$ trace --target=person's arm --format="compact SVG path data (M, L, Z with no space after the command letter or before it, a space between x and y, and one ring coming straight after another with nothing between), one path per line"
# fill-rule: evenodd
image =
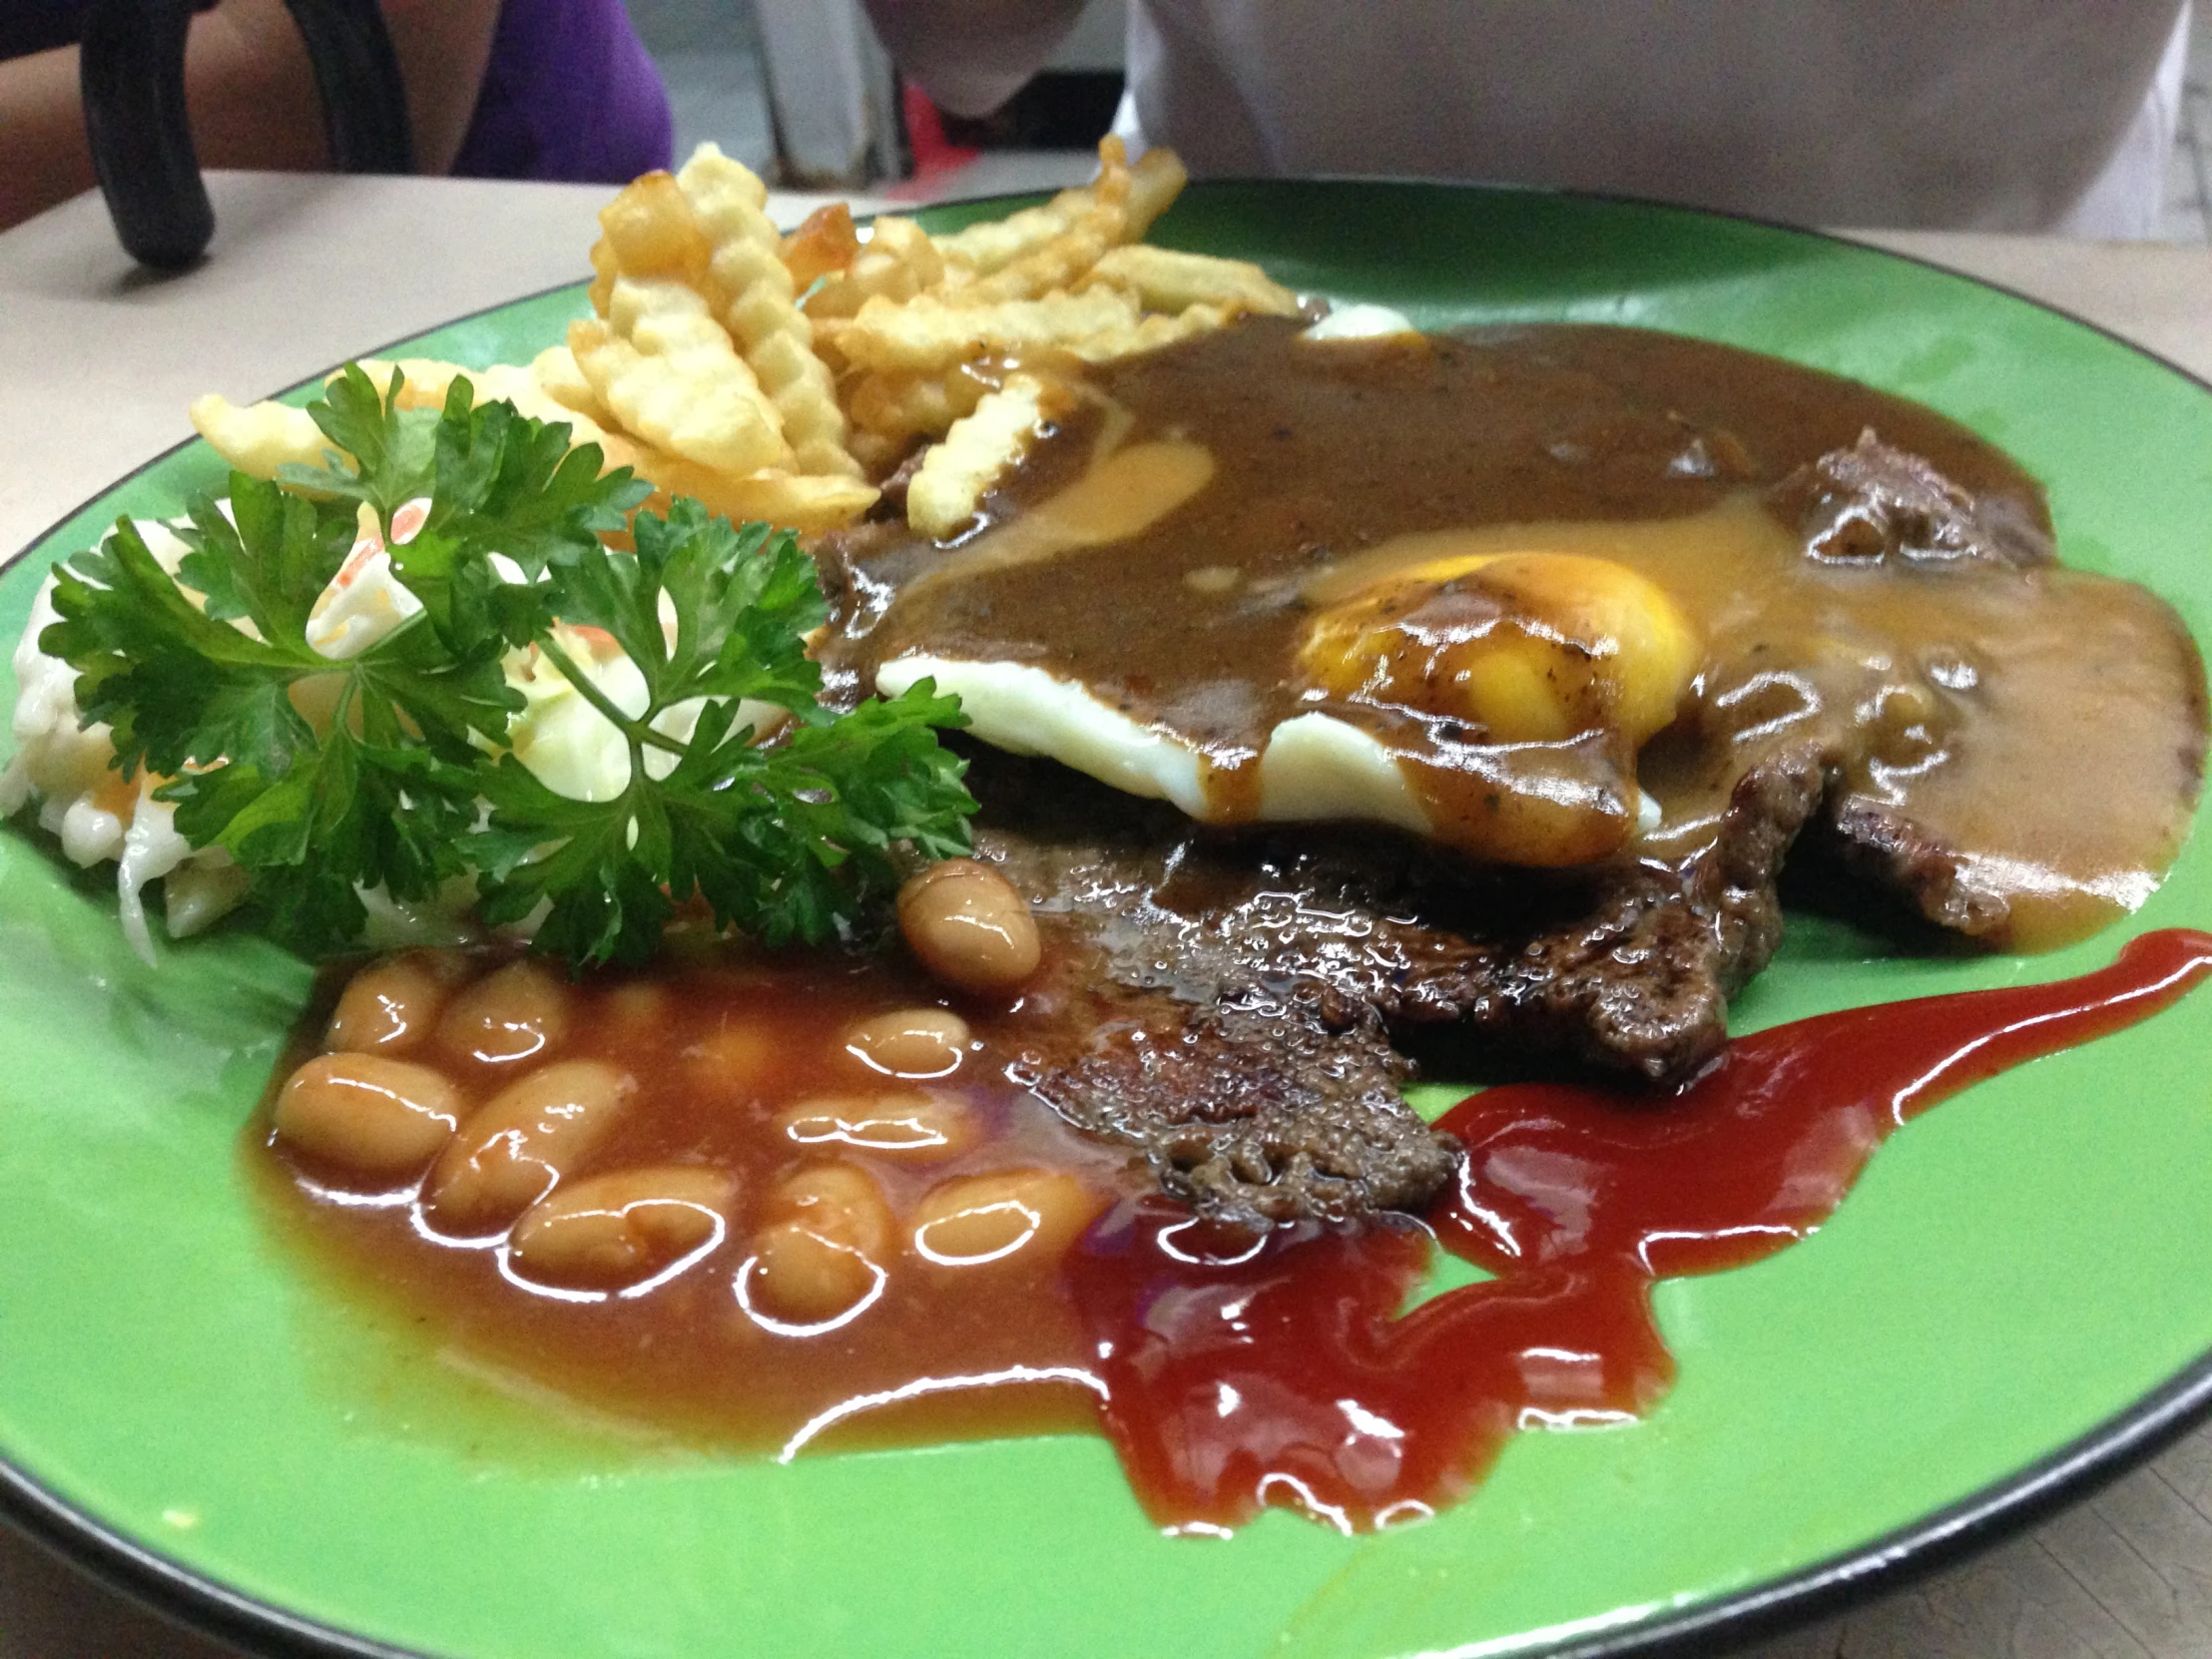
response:
M995 110L1042 68L1082 13L1086 0L862 0L879 38L903 75L918 85L936 105L956 115L979 116Z
M203 167L302 171L327 166L321 106L303 44L281 0L227 0L193 20L187 50L187 100L198 158ZM0 63L0 230L93 186L96 182L80 103L77 49L68 47ZM382 11L406 88L417 165L425 174L449 171L465 136L491 48L501 0L384 0Z

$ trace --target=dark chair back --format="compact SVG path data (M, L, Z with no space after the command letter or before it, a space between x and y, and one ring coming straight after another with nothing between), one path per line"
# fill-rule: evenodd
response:
M160 270L191 265L203 254L213 234L214 217L195 153L185 98L185 51L194 0L93 0L81 38L81 85L91 152L120 241L135 260ZM376 0L285 0L305 45L321 102L331 166L342 173L412 173L414 164L403 82Z

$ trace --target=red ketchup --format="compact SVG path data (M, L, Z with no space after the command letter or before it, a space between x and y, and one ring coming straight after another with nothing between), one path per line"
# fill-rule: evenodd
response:
M1396 1317L1430 1261L1430 1233L1415 1224L1285 1228L1262 1237L1211 1226L1158 1196L1129 1203L1094 1229L1069 1262L1073 1296L1107 1393L1100 1413L1144 1504L1164 1527L1225 1532L1269 1505L1290 1506L1351 1532L1423 1516L1465 1494L1518 1427L1640 1415L1667 1391L1674 1368L1650 1316L1654 1281L1746 1265L1809 1235L1833 1212L1884 1138L1918 1112L2012 1065L2116 1031L2170 1005L2212 970L2212 933L2167 929L2132 939L2112 966L2071 980L1847 1009L1736 1040L1719 1062L1668 1103L1579 1083L1497 1086L1460 1102L1439 1124L1468 1148L1458 1183L1426 1217L1436 1242L1495 1278L1445 1292Z

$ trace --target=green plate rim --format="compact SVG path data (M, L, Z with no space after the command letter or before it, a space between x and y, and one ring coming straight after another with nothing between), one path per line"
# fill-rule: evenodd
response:
M2125 1474L2212 1416L2212 1348L2199 1359L2077 1438L1952 1504L1806 1568L1613 1633L1523 1651L1525 1659L1658 1659L1711 1652L1716 1639L1739 1645L1890 1591L2008 1538ZM356 1636L239 1591L113 1529L24 1472L0 1447L0 1522L143 1608L207 1636L279 1659L441 1659ZM2021 302L2097 335L2212 397L2212 380L2106 326L2016 288L1848 236L1753 215L1694 208L1633 195L1475 181L1443 181L1386 175L1328 175L1296 180L1240 175L1191 182L1191 191L1323 183L1527 195L1629 207L1765 229L1919 268ZM181 440L106 483L0 560L0 574L10 570L79 514L201 439ZM428 325L441 328L584 285L580 277L517 294ZM933 202L911 211L922 213L1003 205L1010 210L1042 200L1042 193L1020 192ZM428 330L415 329L352 355L381 355ZM297 381L303 386L339 364Z

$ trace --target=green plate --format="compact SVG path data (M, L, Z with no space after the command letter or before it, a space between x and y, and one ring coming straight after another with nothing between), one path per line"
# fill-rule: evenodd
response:
M0 835L0 1440L10 1512L168 1605L289 1651L405 1651L483 1659L740 1655L1362 1656L1623 1650L1737 1632L2004 1522L2191 1418L2207 1396L2212 1328L2212 994L2094 1046L2042 1060L1972 1090L1902 1132L1819 1236L1752 1269L1660 1286L1656 1302L1680 1381L1650 1419L1624 1427L1520 1435L1476 1494L1427 1525L1355 1540L1277 1512L1226 1541L1165 1538L1145 1522L1103 1439L1071 1435L777 1462L694 1450L476 1375L319 1291L263 1221L240 1163L238 1134L309 983L306 967L251 937L226 934L173 949L150 971L124 947L103 882L76 877L41 838ZM1163 243L1256 258L1291 286L1398 305L1424 326L1519 317L1646 324L1769 351L1925 401L2005 446L2047 483L2066 558L2146 581L2205 639L2212 617L2212 394L2083 324L1962 278L1811 235L1630 203L1413 185L1227 184L1191 190L1156 232ZM2048 978L2105 962L2129 930L2212 921L2212 849L2200 838L2136 921L2055 957L1911 958L1878 934L1799 916L1780 958L1737 1006L1739 1030L1862 1002ZM0 579L0 637L14 641L48 562L85 546L117 512L166 513L220 470L198 442L167 455L67 520ZM407 343L460 361L526 360L585 305L579 287L515 302Z

